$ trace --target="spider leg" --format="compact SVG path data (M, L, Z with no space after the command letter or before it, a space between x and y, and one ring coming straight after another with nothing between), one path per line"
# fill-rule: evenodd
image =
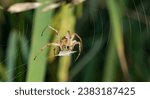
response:
M76 41L74 44L73 49L75 45L78 45L79 47L79 51L78 55L75 60L75 61L79 58L81 51L81 42Z
M54 55L55 57L58 53L59 51L59 48L57 47L53 49L54 51Z
M54 31L55 31L56 35L58 35L60 39L59 33L56 29L51 26L46 26L43 30L41 34L42 37L44 33L47 28L49 28Z
M44 51L43 50L47 48L52 45L52 46L56 46L60 47L61 46L57 43L49 43L47 44L41 48L39 53L37 53L39 54L34 57L34 61L40 53Z
M54 34L55 32L58 37L58 39L57 43L60 43L60 37L59 33L56 29L51 26L47 25L43 30L41 34L42 37L44 32L47 28L53 29L51 30L55 31ZM50 45L55 45L58 46L56 44L52 44ZM48 43L45 47L49 45ZM41 48L41 50L42 50L42 49Z
M72 33L68 30L67 32L70 38L70 41L74 41L72 40L76 37L75 36L79 39L81 43L81 47L83 47L82 40L80 36L76 33L70 34Z
M80 40L80 46L83 48L82 40L80 36L76 33L71 34L73 35L71 39L72 40L73 40L75 36Z
M47 44L41 48L41 52L42 51L46 48L52 45L55 46L61 46L57 43L49 43Z
M51 26L47 26L54 31L55 31L55 32L58 37L59 43L60 41L60 37L59 33L56 29Z
M54 28L50 26L47 26L54 31L55 31L56 34L59 35L59 32Z

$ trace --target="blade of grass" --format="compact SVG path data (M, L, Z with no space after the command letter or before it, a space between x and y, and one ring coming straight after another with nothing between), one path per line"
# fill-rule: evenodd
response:
M0 62L0 82L3 81L7 81L6 73L6 69Z
M46 55L48 54L46 54L48 50L46 49L40 54L37 53L39 53L40 48L42 47L46 44L47 44L50 37L50 33L45 33L41 38L41 34L43 30L45 27L46 26L50 24L51 17L52 11L49 11L45 13L42 13L41 8L37 8L39 9L36 9L34 17L33 27L32 38L31 47L29 57L28 64L27 81L38 81L36 82L44 81L46 65L47 56ZM38 56L35 61L34 58L37 54L39 55ZM42 2L44 0L37 0ZM49 31L44 31L47 32Z
M62 21L61 20L60 26L60 30L62 34L61 35L61 36L66 35L67 30L70 30L72 34L74 32L75 22L75 18L73 14L74 8L72 7L71 9L70 5L66 5L64 6L63 6L60 12L60 17ZM69 73L69 69L71 62L71 57L61 57L59 61L58 73L57 77L58 75L58 81L68 81Z
M28 51L29 46L28 48L28 42L26 37L24 36L23 35L20 39L21 44L21 48L24 61L27 62L29 52Z
M75 17L73 13L74 11L74 7L70 7L70 4L66 4L68 5L63 5L60 10L54 17L53 22L53 26L56 27L56 30L57 28L60 34L60 38L61 37L65 36L68 30L70 30L72 34L74 32L75 22ZM71 62L71 57L60 57L59 62L57 77L58 77L58 81L67 81L68 79L69 73L69 69ZM53 51L50 51L49 61L50 59L50 62L53 58ZM55 42L57 38L56 36L53 42Z
M110 41L110 42L107 54L106 59L105 67L104 68L103 81L106 81L104 82L109 81L107 82L111 81L115 81L115 79L116 73L115 75L116 71L116 67L117 55L115 44L113 36Z
M122 27L122 13L121 11L123 10L120 10L120 6L118 6L118 2L114 0L107 0L107 5L110 17L111 24L112 26L113 33L112 37L113 35L115 45L117 49L118 56L120 61L121 67L125 80L128 80L128 69L126 60L124 50L123 35L122 30L123 32Z
M59 61L58 74L57 73L58 81L62 82L61 81L62 81L65 82L63 81L68 81L69 77L69 69L71 62L71 57L66 57L68 56L64 57L66 56L62 57L61 57Z
M17 49L16 51L17 47L17 41L18 37L17 36L17 32L16 31L12 31L9 36L8 43L7 54L7 58L6 62L7 70L9 72L5 72L7 73L7 79L9 82L13 80L12 78L14 77L14 71L15 73L14 69L16 64L17 53Z
M82 4L78 4L76 8L76 14L77 18L81 18L83 14L83 4L81 3Z

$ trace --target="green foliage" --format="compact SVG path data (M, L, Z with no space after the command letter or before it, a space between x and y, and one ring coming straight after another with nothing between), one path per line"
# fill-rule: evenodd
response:
M6 11L7 9L3 8L3 5L0 5L0 81L33 81L37 82L50 81L150 81L150 40L149 17L150 13L149 11L150 7L146 5L150 3L150 0L142 0L144 1L136 0L87 0L84 2L75 5L69 2L67 3L60 4L58 8L53 9L43 12L43 9L47 7L52 0L46 3L43 3L46 0L39 0L43 5L38 8L24 12L16 13L12 14ZM54 50L55 46L51 46L45 49L42 53L40 49L48 43L56 42L59 38L54 31L47 28L44 32L43 36L41 36L42 31L49 25L53 27L58 30L61 37L65 36L67 31L69 30L73 33L77 33L82 39L83 43L83 48L79 59L75 61L78 52L69 56L64 56L58 57L54 56ZM22 0L16 1L8 2L7 6L17 2L22 2ZM78 46L74 46L74 51L78 51ZM78 41L77 37L74 39ZM25 0L27 2L31 0Z
M44 81L45 72L46 68L46 63L47 59L46 57L48 49L46 49L41 53L39 52L42 47L46 44L47 44L50 37L50 32L49 34L47 30L46 33L41 38L41 34L43 30L46 26L50 24L51 15L52 11L49 11L45 13L42 13L40 8L39 8L37 9L36 9L34 17L33 26L32 35L32 39L30 53L28 62L28 66L27 81ZM35 61L34 59L36 55L38 55L36 59Z
M14 29L10 34L8 43L7 54L6 64L8 72L6 72L7 74L7 78L8 80L6 81L13 81L13 78L15 77L13 77L15 74L14 68L17 68L15 67L17 58L16 54L17 56L17 49L16 51L17 47L18 40L17 33Z

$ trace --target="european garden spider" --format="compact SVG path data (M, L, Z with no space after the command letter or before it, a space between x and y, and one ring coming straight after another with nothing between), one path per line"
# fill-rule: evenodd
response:
M58 35L59 39L59 40L54 43L49 43L42 47L40 51L42 52L44 49L52 45L52 46L56 46L56 47L55 49L54 47L54 55L57 56L64 56L69 55L76 52L77 51L73 51L73 50L76 44L77 45L79 46L79 50L78 55L75 60L77 60L79 58L81 51L82 44L82 40L80 36L76 33L72 33L71 35L70 31L67 31L67 33L64 37L60 38L59 32L57 30L50 26L47 26L54 31L56 31L54 32ZM76 37L81 41L74 40L75 37ZM41 35L42 36L46 28L45 28ZM56 49L57 48L58 51L59 49L58 53L56 53Z

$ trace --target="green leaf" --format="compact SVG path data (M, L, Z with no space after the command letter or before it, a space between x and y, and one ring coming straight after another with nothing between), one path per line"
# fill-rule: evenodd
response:
M7 72L5 73L7 73L7 77L8 81L12 81L14 79L12 79L14 75L14 69L16 64L17 50L17 43L18 41L17 32L14 30L10 33L8 41L7 55L6 64L7 68Z
M47 54L48 49L46 49L41 53L39 53L40 49L45 45L48 43L50 37L50 33L46 33L49 31L45 31L45 33L41 38L41 34L43 30L46 26L50 24L51 17L52 11L49 11L45 13L41 11L41 8L37 8L35 12L33 25L32 38L31 47L29 57L28 64L27 81L31 81L38 82L44 81L46 68ZM38 55L36 59L35 61L34 59L36 55ZM38 1L42 1L44 0L40 0Z

